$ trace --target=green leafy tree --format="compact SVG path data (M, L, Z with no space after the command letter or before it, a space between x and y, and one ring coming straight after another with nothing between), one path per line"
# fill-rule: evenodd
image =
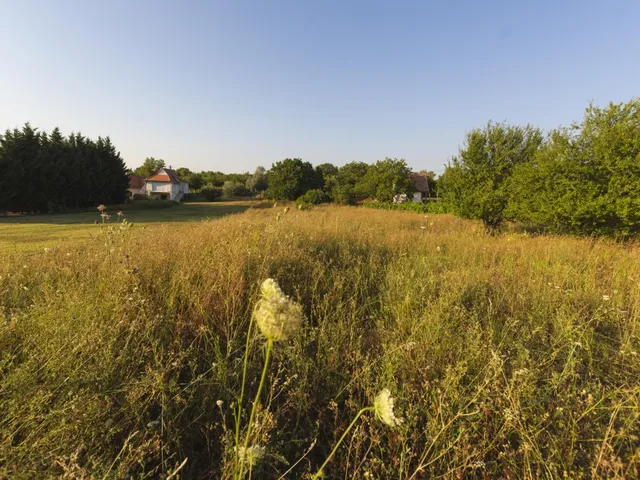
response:
M267 198L279 200L294 200L309 190L322 187L322 178L309 162L304 162L298 158L288 158L274 164L268 174L268 178L269 186L265 193Z
M266 169L264 167L258 166L255 171L248 179L246 183L246 186L250 191L255 192L262 194L268 187L268 182Z
M531 163L521 165L514 171L509 206L509 215L516 220L555 232L604 235L626 237L640 233L640 99L635 99L627 103L612 104L603 109L592 105L587 108L582 123L553 131L546 145L540 150Z
M336 202L349 205L354 203L367 197L366 187L362 182L366 175L370 166L363 162L350 162L339 168L334 178L334 185L331 191L331 195Z
M336 176L338 172L338 167L330 163L324 163L316 166L316 170L322 179L322 190L327 193L330 193L336 184Z
M231 180L227 180L223 185L222 190L224 196L228 198L243 197L247 197L251 195L251 191L246 187L244 183Z
M181 167L176 170L177 175L189 183L189 187L191 191L197 191L201 189L204 184L201 173L192 172L189 168Z
M468 133L464 146L460 149L459 156L453 158L443 174L442 183L444 190L444 199L455 213L465 218L481 219L489 233L494 232L502 223L505 217L505 210L508 203L510 178L515 167L531 160L542 144L543 137L539 129L529 126L521 127L489 122L485 128L474 130Z
M141 166L137 167L134 171L135 174L146 178L154 175L157 171L166 166L165 161L161 159L156 159L153 157L147 157Z
M407 165L405 159L392 159L387 157L383 160L377 162L369 167L366 174L362 180L360 186L361 191L381 202L389 202L393 201L396 195L405 195L410 198L415 191L415 187L409 177L411 170Z

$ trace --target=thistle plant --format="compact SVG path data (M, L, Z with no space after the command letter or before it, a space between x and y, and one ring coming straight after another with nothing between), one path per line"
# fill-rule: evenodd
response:
M245 350L242 385L236 415L236 423L235 442L236 446L235 463L235 478L243 478L244 469L247 465L250 471L264 455L264 447L255 446L249 447L255 415L265 381L274 342L290 340L299 330L304 318L301 306L284 294L274 279L266 279L261 286L261 296L255 307L247 334L247 340ZM260 381L252 406L243 445L240 447L240 424L242 412L242 403L247 375L248 357L252 328L254 321L258 326L260 332L266 340L265 358Z
M394 428L403 423L403 419L395 416L394 411L394 402L390 390L385 388L378 393L375 398L372 406L362 408L356 415L336 444L327 458L318 471L314 474L313 479L322 478L324 469L350 431L355 425L359 418L367 411L373 411L376 419L390 427Z

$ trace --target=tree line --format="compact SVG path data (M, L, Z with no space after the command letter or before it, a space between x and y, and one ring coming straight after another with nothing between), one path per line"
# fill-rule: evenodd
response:
M581 122L554 130L545 135L538 128L489 122L486 126L469 132L458 155L450 161L438 183L442 198L452 212L466 218L481 219L488 231L495 231L508 219L546 232L627 237L640 233L640 99L634 99L627 103L611 104L604 108L589 105Z
M221 197L246 197L258 194L268 199L277 200L291 200L306 203L315 203L334 202L342 204L354 204L361 200L372 197L384 202L391 202L394 196L399 194L412 195L415 188L409 177L411 170L404 159L386 158L371 164L360 162L350 162L340 168L330 163L323 163L316 166L299 158L288 158L273 164L269 170L259 167L253 172L227 174L220 172L205 171L195 173L186 168L176 168L176 173L188 182L191 190L199 193L208 200L214 200ZM130 172L145 177L149 177L167 164L164 160L148 157L143 164ZM435 191L435 173L424 171L433 193Z
M108 137L93 140L74 132L65 138L57 127L49 134L26 124L22 129L6 130L0 137L0 211L21 212L52 212L98 205L120 203L124 201L127 195L128 181L125 164Z

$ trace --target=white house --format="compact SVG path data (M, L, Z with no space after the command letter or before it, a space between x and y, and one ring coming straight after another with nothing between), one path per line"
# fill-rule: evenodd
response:
M181 201L189 192L189 184L183 179L179 177L175 171L169 168L161 168L156 174L146 179L146 196L177 201Z

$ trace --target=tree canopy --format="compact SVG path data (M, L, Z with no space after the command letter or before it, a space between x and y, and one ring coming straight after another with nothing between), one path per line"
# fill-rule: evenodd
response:
M405 159L392 159L387 157L383 160L379 161L368 167L364 178L355 185L359 186L358 190L382 202L389 202L393 201L396 195L406 195L409 199L415 191L415 187L409 177L411 170L407 165Z
M288 158L274 164L268 174L268 180L269 186L265 193L267 198L279 200L295 200L309 190L322 187L322 177L313 167L309 162L305 162L298 158Z
M518 166L513 174L509 211L510 218L526 224L538 226L554 232L605 235L624 237L640 233L640 98L627 103L610 105L605 108L598 108L592 105L587 108L582 123L552 131L548 141L531 162Z
M142 165L136 168L133 173L146 178L154 175L157 171L166 166L165 161L161 159L156 159L153 157L147 157L144 161Z
M446 168L442 178L445 200L451 205L454 212L464 218L481 219L490 233L500 226L504 219L509 196L510 177L515 166L530 161L542 143L543 137L539 129L529 126L522 127L489 122L483 129L475 129L468 133L464 145L460 150L458 157L454 157Z
M86 207L101 204L111 204L123 202L127 195L128 181L125 164L108 137L99 137L95 141L87 138L78 133L73 133L65 138L56 127L50 134L32 127L28 123L21 129L7 130L0 137L0 211L23 212L46 212L63 211L70 208Z

